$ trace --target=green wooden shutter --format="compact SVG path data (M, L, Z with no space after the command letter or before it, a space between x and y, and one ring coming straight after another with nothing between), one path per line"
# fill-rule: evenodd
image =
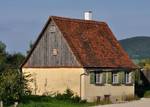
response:
M125 84L125 77L126 79L125 75L125 71L122 71L122 84Z
M135 72L132 71L131 74L131 83L134 84L135 78Z
M120 72L116 73L118 74L118 83L121 84L122 82L122 73Z
M95 84L95 74L96 73L92 72L90 74L90 84Z
M124 84L125 82L125 72L124 71L120 71L119 73L118 71L119 79L119 84Z
M105 84L106 82L106 72L102 72L102 83Z
M112 84L112 72L106 72L108 73L108 77L107 80L108 84Z

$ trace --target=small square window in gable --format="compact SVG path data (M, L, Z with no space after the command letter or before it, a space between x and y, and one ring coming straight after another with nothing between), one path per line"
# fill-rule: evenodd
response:
M54 48L52 51L52 55L54 56L58 55L58 49Z
M53 25L51 25L49 29L50 32L53 33L51 32L56 32L56 27Z

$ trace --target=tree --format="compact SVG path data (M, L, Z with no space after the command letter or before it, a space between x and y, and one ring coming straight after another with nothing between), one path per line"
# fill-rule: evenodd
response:
M0 80L3 82L0 82L0 100L4 100L3 101L8 104L9 103L13 102L17 100L20 100L22 96L27 95L25 94L29 94L27 93L31 91L27 90L29 89L27 83L28 82L25 78L24 75L23 77L21 73L18 69L18 72L17 69L8 69L10 68L6 69L5 70L2 74L1 76L0 74ZM31 75L26 75L27 78L28 77Z
M19 53L15 53L13 54L8 54L7 57L7 64L11 65L12 68L14 68L18 69L22 63L24 61L25 57L23 54Z
M0 41L0 74L4 69L4 67L6 63L6 45Z
M144 59L140 60L138 65L141 67L141 72L135 72L136 75L135 76L136 79L135 84L135 90L136 94L140 97L143 97L144 93L148 90L150 90L150 84L147 78L149 78L147 74L146 76L145 73L148 74L146 73L150 72L150 59L148 58L146 59Z
M144 59L139 62L139 65L142 69L143 67L146 71L150 71L150 59L148 58L146 59Z
M23 75L21 71L19 69L20 64L22 63L25 57L20 53L16 53L12 54L6 53L6 45L4 43L0 42L0 102L2 99L5 103L9 103L12 102L16 100L20 100L22 97L23 96L29 93L30 91L27 83L30 82L25 78L30 78L30 76L29 74L25 75Z
M6 51L6 45L2 42L0 40L0 53L5 53Z

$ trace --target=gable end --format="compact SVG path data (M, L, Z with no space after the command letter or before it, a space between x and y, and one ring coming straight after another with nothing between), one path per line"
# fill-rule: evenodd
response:
M43 29L30 52L27 57L25 61L22 65L22 67L29 68L37 68L54 67L81 67L81 65L76 59L76 58L70 48L67 42L62 35L62 34L59 29L55 23L52 18L50 18Z

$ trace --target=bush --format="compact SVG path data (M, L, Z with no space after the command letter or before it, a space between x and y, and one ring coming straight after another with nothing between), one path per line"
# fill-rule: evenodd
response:
M144 94L144 97L149 98L150 98L150 89L148 92L147 90Z
M80 100L80 103L87 103L87 100Z
M109 100L103 100L97 103L103 105L107 104L111 104L113 103Z
M29 96L24 96L22 100L20 101L23 103L29 103L30 101L37 102L48 102L52 100L52 97L50 96L43 96L31 95L27 95Z
M130 95L126 95L125 97L125 101L128 101L139 100L139 97L138 96Z
M56 99L61 100L71 100L73 98L74 94L72 90L68 89L67 88L63 94L59 93L58 92L55 96Z
M53 97L56 98L58 100L68 100L74 103L86 103L86 100L81 100L81 98L77 95L75 95L73 91L70 89L66 89L64 93L63 94L59 93L58 93Z
M73 96L71 100L75 103L80 103L78 102L82 103L84 102L81 102L81 98L79 96L75 95L76 96Z
M21 99L24 95L28 93L29 95L30 90L28 88L27 84L28 80L27 80L22 76L21 72L16 69L10 69L8 68L6 69L1 73L0 78L1 82L0 83L0 100L1 100L6 104L10 104L16 101L22 100Z

